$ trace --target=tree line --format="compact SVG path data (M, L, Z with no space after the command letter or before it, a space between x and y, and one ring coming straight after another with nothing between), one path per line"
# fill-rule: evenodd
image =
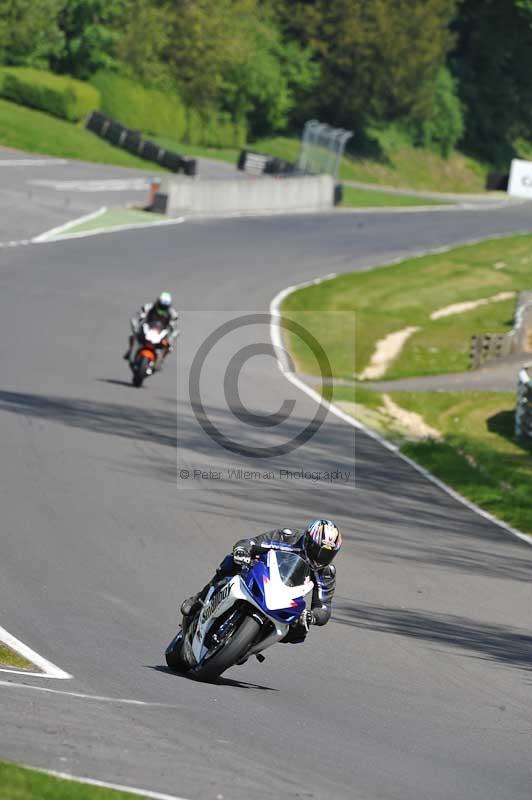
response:
M437 148L446 156L456 145L493 163L506 162L520 139L532 140L532 0L0 0L0 64L37 67L87 80L100 70L115 71L150 87L178 93L188 105L228 112L235 119L246 120L251 137L299 128L311 116L356 131L355 146L371 146L376 131L394 128L414 144Z

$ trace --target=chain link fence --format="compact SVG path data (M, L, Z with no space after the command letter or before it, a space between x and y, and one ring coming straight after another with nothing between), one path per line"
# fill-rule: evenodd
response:
M298 171L304 174L331 174L336 181L341 160L348 140L353 137L353 132L340 128L335 128L315 120L310 120L305 123L302 137L301 148L298 164Z

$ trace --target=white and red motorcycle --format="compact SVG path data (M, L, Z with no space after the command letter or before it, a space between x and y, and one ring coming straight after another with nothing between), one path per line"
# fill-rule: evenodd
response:
M150 323L144 322L136 334L137 349L129 363L132 371L132 381L134 386L141 387L146 377L150 376L159 369L165 352L169 350L170 344L169 338L170 330L161 320L156 320Z

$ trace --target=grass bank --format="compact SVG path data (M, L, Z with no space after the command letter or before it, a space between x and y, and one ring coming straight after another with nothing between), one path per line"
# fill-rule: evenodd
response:
M417 415L441 434L441 440L420 438L385 406L382 393L337 386L334 399L344 409L399 444L401 451L415 460L462 495L521 531L532 534L532 478L531 447L514 441L514 425L515 394L498 392L392 392L388 395L399 408Z
M138 800L139 795L92 786L50 776L30 769L6 762L0 762L0 800Z
M48 155L147 170L151 172L159 170L158 166L131 155L127 152L114 147L88 131L81 124L73 124L41 112L0 99L0 145L30 152Z
M0 642L0 667L34 671L39 671L32 663L5 645Z
M326 335L327 352L336 377L351 378L368 365L377 342L390 334L410 326L420 328L408 341L386 372L386 379L447 373L467 370L471 335L484 332L501 333L512 329L515 306L515 299L489 303L465 312L431 320L432 313L450 305L493 297L501 293L532 289L532 235L505 238L458 248L445 253L406 260L396 265L386 266L370 271L347 274L326 282L300 290L288 297L283 308L289 312L306 311L320 329L319 320L324 312L345 312L337 316L328 313L328 329ZM356 365L347 354L345 343L345 316L348 312L354 315L356 350ZM299 371L306 373L313 372L315 364L307 349L294 340L292 344Z
M347 186L343 186L343 193L342 206L348 208L355 208L370 207L374 208L385 207L405 207L422 206L441 205L446 203L428 198L396 194L384 191L377 191L358 188Z
M352 379L355 371L354 346L357 354L356 371L367 365L378 340L409 325L419 327L387 371L386 379L428 374L438 374L467 369L470 338L473 333L507 331L513 326L515 299L495 302L456 314L431 320L434 311L456 304L532 287L532 235L493 240L360 273L352 273L297 291L286 299L282 311L311 330L320 331L320 340L330 360L333 376ZM363 386L334 385L334 401L353 416L398 444L402 451L461 494L505 522L532 535L532 447L514 440L515 393L499 392L390 392L386 395ZM317 363L305 344L291 336L288 343L299 373L317 375ZM348 331L353 320L354 335Z
M483 192L487 167L460 154L453 154L447 161L434 153L402 143L384 147L382 157L376 160L347 157L342 158L339 177L343 180L354 180L403 188L459 192ZM84 129L81 123L75 125L35 110L0 99L0 145L37 153L140 168L153 171L156 166L110 145ZM151 137L162 146L185 155L222 160L236 165L239 152L238 148L218 148L184 144L177 139L157 136ZM300 138L278 136L258 140L248 144L249 148L293 162L297 160L300 148ZM399 199L389 196L381 205L419 205L421 201L414 199ZM359 200L358 205L370 205ZM373 196L374 205L378 204Z
M409 189L448 192L478 193L484 191L488 166L456 152L447 160L433 152L403 143L386 147L381 159L375 160L345 156L340 164L339 178L344 181L354 180L378 185ZM277 136L257 140L246 145L250 149L291 162L297 161L300 150L300 138ZM209 148L186 145L174 139L156 137L156 141L163 146L186 155L197 155L227 161L236 165L239 150L230 148Z

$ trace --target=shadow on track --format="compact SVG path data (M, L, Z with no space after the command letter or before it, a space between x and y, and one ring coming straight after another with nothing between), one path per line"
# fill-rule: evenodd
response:
M103 383L120 386L124 386L130 388L138 388L133 386L132 382L118 379L104 378L98 378L97 381Z
M340 600L336 604L333 620L339 624L381 632L420 639L449 647L468 651L478 657L523 670L532 670L532 637L523 631L505 626L478 622L469 618L452 615L438 614L417 610L369 605L356 605Z
M233 679L224 677L220 677L215 682L207 684L209 685L224 686L238 688L251 689L266 691L279 692L280 690L276 688L248 682L240 681ZM192 676L187 673L185 673L174 671L163 665L144 665L149 669L167 674L177 678L193 681L197 684L201 683L195 680Z
M336 420L323 426L304 447L265 465L240 459L236 463L245 469L270 468L337 470L354 470L356 454L356 482L313 482L299 479L263 481L225 480L200 484L203 508L218 514L232 516L235 506L247 521L262 518L266 489L271 508L290 509L290 520L312 516L309 501L314 488L319 488L320 508L331 509L331 514L353 521L345 531L345 539L364 547L375 558L385 561L406 561L443 569L461 570L465 573L529 582L532 575L532 553L529 546L511 538L497 527L472 512L431 484L408 463L396 457L362 432L356 431L356 453L352 452L347 438L354 432ZM200 428L187 406L165 398L165 408L18 392L0 390L0 411L39 419L108 436L126 438L138 445L150 445L133 467L168 481L176 481L175 453L178 448L208 466L221 455L227 467L235 466L235 457L219 448ZM227 408L205 407L208 413L231 438L244 437L247 446L264 445L264 431L242 424ZM301 430L302 420L297 418L269 431L269 444L291 437ZM157 446L168 448L169 460ZM134 469L129 461L122 469ZM489 546L479 548L479 540Z

